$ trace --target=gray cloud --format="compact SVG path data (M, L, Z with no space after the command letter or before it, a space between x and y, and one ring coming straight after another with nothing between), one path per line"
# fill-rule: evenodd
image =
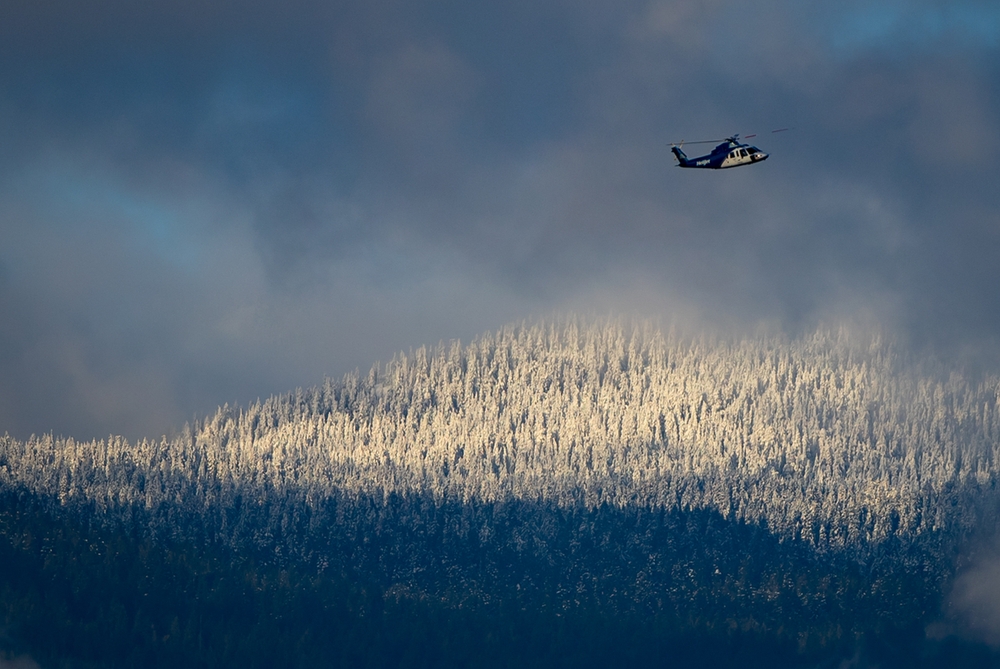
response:
M283 3L260 1L143 5L117 2L7 5L0 29L0 426L16 435L52 430L87 438L112 432L156 436L225 401L245 402L387 359L397 349L476 334L511 320L556 310L630 311L727 327L769 322L791 329L842 319L877 323L912 342L966 363L997 362L1000 223L993 202L1000 146L997 12L987 3L884 2L810 5L774 0L748 11L729 2L529 3ZM748 132L773 158L754 168L708 173L674 169L667 142L724 136Z
M994 541L993 545L983 544L962 557L967 564L960 572L951 587L946 606L946 618L930 627L929 632L932 636L945 636L953 634L986 643L996 648L1000 646L1000 550Z

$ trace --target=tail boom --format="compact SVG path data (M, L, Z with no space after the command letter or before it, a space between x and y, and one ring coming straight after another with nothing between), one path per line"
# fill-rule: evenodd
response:
M690 162L688 158L684 152L677 146L672 146L671 149L678 161L678 166L683 167L690 167Z

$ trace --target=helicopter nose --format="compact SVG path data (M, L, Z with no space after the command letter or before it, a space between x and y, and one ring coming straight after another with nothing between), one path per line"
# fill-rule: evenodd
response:
M755 154L755 158L757 162L765 160L769 157L769 154L763 152L759 152Z

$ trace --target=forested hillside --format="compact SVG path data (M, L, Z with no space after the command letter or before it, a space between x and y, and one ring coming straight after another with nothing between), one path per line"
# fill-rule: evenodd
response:
M189 642L169 656L198 664L205 641L249 633L290 644L286 626L252 625L222 634L197 606L210 600L217 617L240 602L295 619L296 598L318 598L378 646L409 624L380 627L412 607L445 620L434 632L404 635L418 655L438 643L450 647L449 664L477 663L459 650L481 647L484 637L518 651L492 653L495 666L538 662L574 639L587 638L595 657L647 663L692 643L690 634L762 639L804 661L866 635L921 628L936 612L958 550L975 529L995 522L1000 445L999 380L972 383L928 369L880 338L825 331L797 340L763 336L736 340L666 334L650 324L566 321L509 327L470 343L417 349L369 372L240 408L226 407L171 439L130 443L117 438L87 443L50 436L0 440L0 478L9 555L39 580L54 569L42 546L81 533L71 546L125 543L105 560L107 570L134 550L136 582L155 590L160 567L149 567L149 552L165 551L192 583L192 595L171 614ZM39 631L18 624L19 606L47 594L6 585L4 598L12 638L36 655ZM631 655L616 656L593 632L625 624L635 637ZM122 604L119 616L121 643L132 643L139 605ZM309 651L340 660L365 644L344 639ZM321 616L300 622L307 638L323 638ZM231 640L219 662L250 662ZM524 626L557 634L524 645ZM458 621L465 637L449 646L441 635ZM395 665L398 658L368 654L373 667ZM270 610L275 598L289 598L284 614ZM110 625L96 607L93 626ZM138 660L118 658L107 666L128 666ZM218 564L242 564L236 576ZM128 601L132 581L117 584ZM81 652L67 648L53 662ZM204 585L207 572L223 586Z

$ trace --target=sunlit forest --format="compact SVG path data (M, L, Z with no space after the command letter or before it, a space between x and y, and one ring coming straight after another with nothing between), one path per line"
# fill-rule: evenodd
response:
M989 649L951 639L927 642L922 630L937 618L964 545L996 522L1000 457L999 378L971 380L902 351L884 336L832 328L799 338L690 336L642 322L567 319L510 326L477 339L412 350L367 371L243 407L227 406L161 440L81 442L51 435L0 440L1 647L11 656L27 654L44 666L603 666L607 665L808 666L859 656L882 666L998 666Z

